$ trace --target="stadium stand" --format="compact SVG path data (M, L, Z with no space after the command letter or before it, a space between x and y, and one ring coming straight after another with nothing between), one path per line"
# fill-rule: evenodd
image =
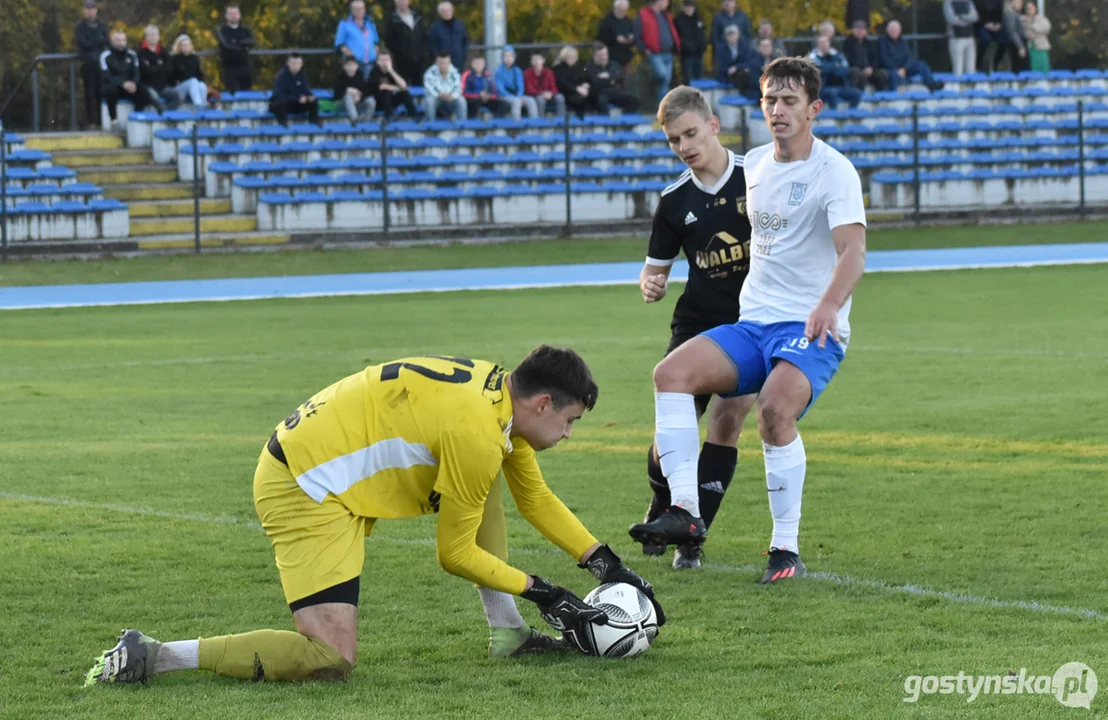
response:
M356 124L326 116L323 123L280 126L267 110L268 92L225 93L221 109L193 112L131 113L126 124L126 152L143 154L132 215L139 218L130 233L185 232L183 224L153 222L157 214L184 215L196 164L209 229L290 233L383 228L387 202L391 226L566 222L566 135L562 118L416 122L402 118L390 123L384 159L379 121ZM917 151L921 208L1076 203L1082 157L1089 197L1108 197L1108 74L1095 69L1072 72L938 75L947 87L934 93L910 82L897 92L868 93L857 109L822 112L815 133L847 155L859 170L872 208L897 211L915 206ZM662 188L681 171L651 118L640 114L571 118L569 174L573 221L647 218ZM52 165L51 153L9 136L9 206L43 221L20 225L23 239L54 237L79 202L90 219L120 212L92 205L107 198L133 199L115 186L125 181L116 173L81 175ZM712 79L695 82L710 98L726 131L747 131L753 144L769 141L757 104ZM121 232L124 225L113 215L74 232ZM918 144L913 133L913 108L917 109ZM1078 102L1084 107L1079 129Z

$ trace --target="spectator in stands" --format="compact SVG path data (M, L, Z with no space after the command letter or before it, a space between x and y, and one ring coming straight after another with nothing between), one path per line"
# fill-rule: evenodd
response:
M540 52L535 51L531 57L531 65L524 73L525 94L535 99L540 117L545 115L549 110L558 115L565 114L565 98L558 90L555 76L552 70L545 67L545 56Z
M426 34L421 15L410 4L410 0L396 0L395 9L384 28L384 43L393 56L393 65L409 86L421 84L424 69L429 65L426 43Z
M871 20L870 13L870 5L869 0L847 0L846 4L845 21L847 27L853 27L855 23L860 21L865 23L868 28Z
M300 53L294 52L288 56L285 67L278 73L270 100L269 109L276 117L280 124L288 126L289 115L307 114L310 122L319 124L319 104L311 89L310 81L303 69L304 61Z
M498 95L496 85L491 74L487 69L485 57L478 54L470 62L470 67L461 75L462 94L466 101L469 116L476 117L483 109L497 117L504 115L509 111L508 103L502 102Z
M222 80L225 91L232 93L251 89L253 84L253 74L250 53L255 44L254 34L249 28L241 24L241 11L238 5L232 4L225 8L225 24L216 31L215 35L219 45L222 71Z
M625 81L629 70L636 41L634 25L632 19L628 17L629 4L628 0L615 0L612 9L602 20L599 26L596 39L607 47L612 61L619 64L625 74Z
M165 107L174 108L180 103L180 96L172 89L170 77L172 69L171 58L169 52L160 42L160 29L154 25L148 25L144 32L144 39L137 53L140 65L140 79L161 101Z
M881 65L878 44L868 38L868 24L864 21L856 21L852 27L851 35L844 40L842 52L849 66L849 81L852 87L864 92L867 83L871 83L876 91L883 91L888 87L889 73Z
M607 107L601 105L599 95L589 82L583 67L578 64L578 51L572 46L566 45L560 51L553 69L558 91L564 96L566 105L582 119L588 111L606 113Z
M695 0L683 0L681 12L676 15L674 21L681 51L681 65L683 82L688 85L694 80L699 80L703 74L703 57L707 48L706 39L706 27L698 11Z
M668 11L669 0L648 0L647 4L640 10L634 24L637 46L646 59L657 86L657 99L659 103L668 92L672 81L674 57L675 51L678 55L681 50L679 38L672 17Z
M982 71L991 72L998 68L1004 56L1009 42L1004 29L1004 0L976 0L976 5L979 15L979 19L976 27L977 43L977 68ZM990 48L995 51L991 62L987 62Z
M369 81L361 71L360 64L355 56L346 56L337 75L333 92L334 101L339 104L353 126L361 121L372 119L376 106L375 96L369 87Z
M452 3L445 0L438 5L439 19L432 24L428 32L430 48L437 58L443 51L450 56L452 64L455 68L464 68L469 51L469 40L463 23L454 16L454 7Z
M171 65L170 82L173 86L174 92L180 96L183 102L187 101L197 108L202 108L209 102L208 95L208 87L205 82L199 58L195 53L193 45L189 36L182 34L175 39L171 51Z
M101 83L104 100L107 104L113 130L119 130L120 126L117 117L117 104L120 99L129 99L137 112L153 103L158 112L162 110L160 102L156 101L150 90L141 81L140 64L136 53L127 47L127 38L123 31L118 30L111 33L109 49L102 52L100 57Z
M714 49L715 64L717 69L717 79L721 82L726 83L741 91L745 90L748 85L750 72L748 67L753 59L752 54L748 50L748 45L741 36L741 32L738 26L732 25L726 28L724 32L724 42Z
M776 58L788 56L788 53L783 41L775 36L772 24L767 18L760 21L757 31L757 36L752 43L756 49L761 39L767 38L772 41L774 56Z
M594 44L592 60L583 66L590 86L598 94L598 106L603 107L613 105L627 112L636 112L640 105L638 98L624 88L622 68L610 56L608 48L601 42Z
M763 37L757 40L756 53L748 63L748 83L742 94L753 101L761 101L761 88L760 79L765 66L777 59L773 38Z
M334 42L334 47L338 48L344 57L354 57L357 61L363 77L367 77L376 60L379 41L378 32L374 23L366 14L365 0L349 0L350 15L339 23Z
M880 56L884 67L889 72L890 86L894 91L910 77L918 75L924 85L933 91L941 90L944 84L934 78L928 65L912 56L908 42L903 39L901 24L896 20L891 20L886 27L886 34L879 39Z
M852 108L857 107L861 100L862 92L849 84L850 68L846 59L831 45L831 37L825 34L817 36L817 46L811 52L807 58L819 67L822 85L819 96L826 106L833 110L838 108L839 104L844 101Z
M826 19L818 25L816 42L813 43L813 50L817 48L818 44L818 38L822 36L828 37L831 41L831 47L837 50L840 44L837 29L834 24L830 19Z
M110 45L107 25L98 19L98 10L96 0L85 0L83 7L83 17L75 26L75 42L81 62L81 73L84 91L84 100L87 125L91 128L100 126L101 77L100 56Z
M375 101L376 108L382 112L386 119L392 119L398 104L403 106L409 118L416 118L418 111L410 94L407 80L395 69L391 53L386 49L380 49L374 66L370 73L367 83L367 95Z
M427 120L432 121L436 119L438 111L442 110L451 115L459 123L467 118L467 104L462 94L460 75L452 63L450 54L442 50L436 57L435 63L427 69L423 77L424 103Z
M720 10L713 19L711 27L709 40L714 51L718 47L726 42L725 34L727 27L734 26L738 28L743 41L750 43L754 34L750 17L741 9L737 8L736 0L723 0ZM720 67L716 66L716 71L718 76Z
M509 45L502 50L502 60L494 75L494 80L498 94L502 100L508 104L511 117L517 121L522 119L522 110L526 107L529 118L536 118L540 116L535 98L525 94L524 72L515 64L516 56L513 46Z
M1023 0L1007 0L1004 5L1003 12L1003 21L1005 33L1008 39L1007 51L1010 58L1011 72L1019 72L1027 69L1027 55L1026 40L1024 36L1021 20L1023 13Z
M943 0L943 13L947 26L948 44L953 74L957 76L976 72L976 51L975 26L979 19L978 12L973 0Z
M1023 18L1021 18L1024 34L1027 39L1028 52L1031 71L1046 73L1050 71L1050 64L1049 53L1051 46L1049 40L1049 34L1051 30L1051 23L1045 15L1039 13L1036 3L1029 0L1025 5Z

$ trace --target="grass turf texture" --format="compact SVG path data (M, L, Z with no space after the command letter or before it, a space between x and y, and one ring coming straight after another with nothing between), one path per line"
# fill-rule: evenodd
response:
M23 261L0 265L0 286L69 284L232 277L274 276L389 271L435 268L463 268L643 260L646 253L646 236L641 237L534 241L476 245L461 244L356 250L284 251L277 252L158 256L41 262ZM1108 237L1108 222L1076 223L877 230L868 233L868 248L875 250L1017 245L1105 241Z
M659 307L643 305L632 287L613 287L11 312L0 315L0 401L8 411L0 451L1 605L0 716L85 718L136 715L179 718L426 717L656 717L658 713L711 718L1072 717L1052 696L923 696L916 705L902 702L907 675L1051 673L1065 662L1080 660L1108 679L1105 621L906 594L864 584L811 579L774 587L756 586L771 525L754 423L743 438L738 474L706 548L710 562L701 572L681 573L636 553L625 528L641 517L647 498L643 458L653 427L650 369L666 344L672 296ZM273 627L291 629L268 541L256 526L250 487L255 460L271 428L308 395L366 364L428 351L515 361L543 341L572 345L590 361L601 389L599 403L564 446L540 455L549 483L585 523L655 585L671 619L648 654L628 662L560 657L498 663L485 659L486 628L477 595L469 584L436 568L432 518L380 523L368 543L361 602L359 666L348 685L252 685L187 672L157 678L150 688L80 688L83 674L121 627L135 626L163 640ZM1108 613L1102 570L1108 560L1103 524L1108 426L1108 341L1098 332L1108 266L867 276L855 297L853 343L841 372L802 426L810 460L800 548L810 570L1010 601L1029 600ZM508 508L516 565L584 593L595 584ZM520 602L526 618L542 625L532 605ZM1092 716L1104 711L1103 691Z

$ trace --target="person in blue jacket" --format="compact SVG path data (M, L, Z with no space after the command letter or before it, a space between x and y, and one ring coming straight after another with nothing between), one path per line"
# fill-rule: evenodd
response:
M495 86L501 100L508 104L512 118L516 120L522 120L522 110L526 107L529 119L539 117L537 105L535 98L525 94L523 71L515 64L516 58L515 48L508 44L502 51L502 61L494 75Z
M719 81L730 85L741 91L747 88L750 72L748 66L753 58L747 40L742 37L740 28L736 25L731 25L724 29L724 42L716 46L713 53L717 75Z
M944 83L935 79L928 65L914 57L908 43L903 39L901 23L892 19L886 26L886 33L879 40L879 52L883 66L888 70L890 87L894 91L910 77L917 75L932 92L944 88Z
M317 98L313 95L307 75L303 70L304 61L300 54L294 52L288 56L285 67L278 73L268 107L280 124L287 126L289 114L307 114L310 122L319 124L319 107Z
M468 104L468 117L475 117L483 109L490 111L493 115L499 117L508 112L508 104L501 101L498 96L497 87L491 74L487 69L484 56L478 55L471 60L470 68L461 75L462 94Z
M439 19L432 24L428 31L428 41L432 55L437 57L442 53L450 54L452 65L456 68L465 68L469 49L469 40L464 24L454 16L454 5L450 2L445 0L438 5Z
M363 79L367 78L377 58L377 46L380 41L377 29L372 19L367 16L365 0L350 0L350 15L339 23L333 47L338 48L344 57L352 57L357 60Z
M827 107L834 110L844 101L852 108L858 107L863 93L849 83L850 69L846 58L831 46L831 36L821 34L817 39L817 45L807 57L820 69L822 87L819 96Z
M748 79L746 87L742 90L742 94L746 97L757 102L761 100L761 86L760 79L765 67L778 58L774 37L761 37L755 44L756 52L747 62L746 66Z

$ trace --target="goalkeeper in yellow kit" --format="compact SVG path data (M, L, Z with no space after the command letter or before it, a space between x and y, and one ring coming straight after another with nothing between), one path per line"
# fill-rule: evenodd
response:
M477 583L491 628L490 656L511 656L559 649L567 643L588 654L586 623L606 621L604 613L585 604L569 591L507 565L507 536L499 482L501 471L522 516L603 582L630 582L654 599L651 585L626 567L606 545L601 545L545 484L534 454L569 437L574 422L595 404L598 389L585 362L572 350L541 346L510 373L491 362L449 357L410 358L370 367L319 392L280 423L261 454L254 480L254 502L260 521L273 544L283 588L298 631L260 630L239 635L161 643L135 630L125 630L117 645L98 658L85 683L145 682L153 675L173 670L204 669L225 676L248 679L294 680L347 678L356 660L357 605L366 541L375 521L438 513L437 556L442 569ZM559 642L528 626L515 608L515 594L536 603L544 619L564 635Z

